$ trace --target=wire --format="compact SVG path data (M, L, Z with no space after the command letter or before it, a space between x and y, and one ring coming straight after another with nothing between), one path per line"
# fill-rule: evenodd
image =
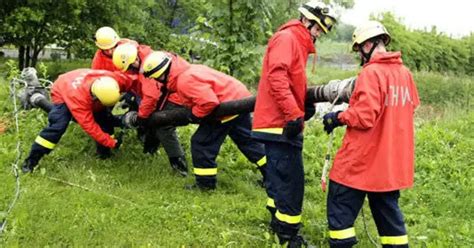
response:
M3 233L7 225L7 220L9 215L13 209L17 202L20 196L20 179L18 171L18 163L20 159L22 154L20 149L21 145L19 133L18 107L16 101L16 82L20 81L15 78L11 80L10 87L10 94L13 99L14 110L15 126L15 131L17 140L16 149L16 153L17 155L14 163L12 163L12 172L15 178L15 193L12 200L7 209L6 214L3 219L0 223L0 234Z
M370 241L375 247L379 248L380 246L372 237L369 232L367 227L364 211L364 207L363 205L361 209L363 222L365 233L366 231L366 234Z

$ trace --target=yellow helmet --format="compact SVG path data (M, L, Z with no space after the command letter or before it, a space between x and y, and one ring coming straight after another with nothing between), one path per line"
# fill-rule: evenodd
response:
M365 23L356 28L352 36L352 49L353 51L357 51L359 45L372 38L379 36L383 36L382 38L384 42L385 46L389 44L391 40L391 36L390 35L386 29L380 22L376 21L369 21Z
M115 30L110 27L105 26L98 29L95 34L95 43L97 47L103 50L105 50L110 49L116 46L120 39L118 35L115 31Z
M148 55L145 59L143 63L143 70L145 77L148 77L158 79L167 69L170 66L172 58L167 54L163 52L159 51L157 51Z
M329 6L320 1L316 0L311 0L303 5L297 9L302 15L308 19L316 22L322 29L324 33L328 33L336 23L336 19Z
M91 87L91 93L105 106L113 106L119 101L120 95L120 89L118 84L116 80L111 77L107 76L102 76L94 80Z
M124 72L128 69L131 64L134 63L137 58L138 54L138 50L136 46L130 43L125 43L118 46L117 47L114 51L112 60L114 65L120 70Z

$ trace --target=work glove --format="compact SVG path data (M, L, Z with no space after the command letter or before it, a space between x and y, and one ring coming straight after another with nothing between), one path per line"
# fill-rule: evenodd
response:
M323 118L324 130L329 134L337 127L344 125L339 121L338 116L342 111L338 111L336 112L331 112L324 115Z
M305 104L305 111L304 120L307 121L315 115L316 111L315 105L312 103L308 104Z
M286 126L284 127L283 134L284 135L288 138L291 139L295 137L303 131L304 123L304 119L301 117L294 120L287 122Z
M124 133L120 132L115 136L116 143L114 147L113 148L115 149L119 149L123 141L123 134Z
M138 126L138 115L136 111L130 111L128 112L122 116L122 123L124 127L129 128L134 128Z

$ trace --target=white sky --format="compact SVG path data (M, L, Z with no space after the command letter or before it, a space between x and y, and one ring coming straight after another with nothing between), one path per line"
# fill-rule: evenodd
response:
M341 11L341 21L355 26L369 19L370 14L375 14L387 11L394 13L397 18L402 18L402 23L413 29L422 29L426 26L429 31L432 26L436 26L438 31L456 37L465 36L474 31L474 1L470 0L451 0L445 1L423 0L355 0L354 9Z

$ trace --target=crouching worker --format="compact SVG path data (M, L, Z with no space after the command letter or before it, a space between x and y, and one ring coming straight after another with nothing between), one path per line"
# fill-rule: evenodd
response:
M84 131L92 137L97 143L97 153L99 157L104 158L111 156L110 148L118 148L122 141L113 137L114 127L120 125L120 119L113 116L107 107L112 107L119 100L121 91L125 91L130 83L129 78L120 72L112 72L100 70L78 69L60 75L53 85L51 91L51 95L53 106L48 115L48 126L44 128L36 138L31 148L29 155L25 160L22 166L22 171L25 173L32 172L42 157L52 151L66 130L70 121L74 118Z
M169 125L156 128L152 127L146 127L144 125L149 117L154 111L175 109L180 108L181 101L176 94L170 94L168 98L168 92L164 92L159 83L152 79L144 77L139 71L145 57L152 52L151 47L144 45L139 45L135 43L126 43L118 46L114 51L112 60L116 68L126 73L137 77L133 84L132 91L136 96L138 107L138 112L134 111L128 113L134 115L133 118L126 118L139 120L129 127L135 127L145 132L144 139L144 153L154 154L158 149L160 141L168 156L171 167L183 176L187 176L188 171L185 153L179 141L175 126Z
M251 118L249 113L226 117L219 119L209 117L217 106L222 102L236 100L251 96L247 88L238 80L230 76L203 65L197 65L191 64L174 54L163 52L155 52L146 57L142 68L146 77L154 78L160 82L171 92L177 92L184 105L193 111L189 118L192 123L199 123L199 127L193 135L191 141L191 150L196 182L191 188L197 188L207 190L216 188L217 180L217 169L216 158L227 135L229 135L242 153L252 162L259 166L261 173L265 175L266 158L263 145L251 139L250 133L251 125Z

